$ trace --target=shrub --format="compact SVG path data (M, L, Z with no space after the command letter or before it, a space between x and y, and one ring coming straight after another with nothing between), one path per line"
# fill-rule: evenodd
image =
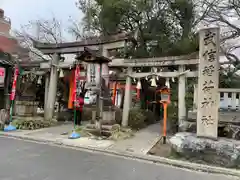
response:
M145 122L147 125L154 124L156 122L156 118L153 112L149 110L145 110L144 113L144 114L146 117Z
M147 117L145 111L141 109L137 108L134 108L130 110L129 115L129 127L131 127L133 129L138 130L145 127L146 125L146 121Z

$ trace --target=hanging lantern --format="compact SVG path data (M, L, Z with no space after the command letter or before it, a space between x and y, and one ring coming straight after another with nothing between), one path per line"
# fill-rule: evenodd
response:
M41 78L41 76L39 76L37 83L38 84L40 85L42 83Z
M61 68L59 75L60 78L63 78L64 76L63 70Z
M169 78L166 78L165 85L166 87L170 88L170 85Z
M145 80L149 81L148 80L148 77L146 75Z
M151 80L151 86L153 87L157 87L156 80L155 76L153 76Z
M136 80L137 79L133 78L133 81L136 82Z
M137 83L136 89L141 89L142 88L140 78Z
M159 80L159 76L156 76L157 82Z
M172 82L175 82L175 78L173 76L172 78Z

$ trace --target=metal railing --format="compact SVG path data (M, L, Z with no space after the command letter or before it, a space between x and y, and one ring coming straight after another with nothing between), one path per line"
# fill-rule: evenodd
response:
M221 88L220 90L219 88L220 98L220 107L218 108L225 110L223 109L227 109L235 111L239 111L240 109L240 89L226 88Z
M219 88L219 96L220 100L219 107L220 110L225 110L240 111L240 89L228 88ZM197 90L195 91L194 92L194 108L196 111L197 101L197 95Z

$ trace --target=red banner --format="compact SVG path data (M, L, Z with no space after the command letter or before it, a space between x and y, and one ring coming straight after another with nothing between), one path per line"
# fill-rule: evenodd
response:
M16 89L17 79L19 74L19 70L16 66L15 68L14 77L12 86L12 90L10 98L10 100L14 101L13 100L15 99Z
M72 98L74 103L76 103L77 95L77 83L79 79L80 71L79 65L77 65L75 70L74 77L74 82L73 91L73 95L72 93L73 97Z

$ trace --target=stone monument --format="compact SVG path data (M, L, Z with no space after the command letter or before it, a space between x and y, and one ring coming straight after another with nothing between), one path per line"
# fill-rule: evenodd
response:
M217 139L218 135L218 119L219 97L218 91L219 79L219 35L220 29L216 27L212 28L203 29L199 31L199 38L200 44L199 57L198 92L198 101L197 108L198 106L197 117L197 137L204 137L213 139Z

